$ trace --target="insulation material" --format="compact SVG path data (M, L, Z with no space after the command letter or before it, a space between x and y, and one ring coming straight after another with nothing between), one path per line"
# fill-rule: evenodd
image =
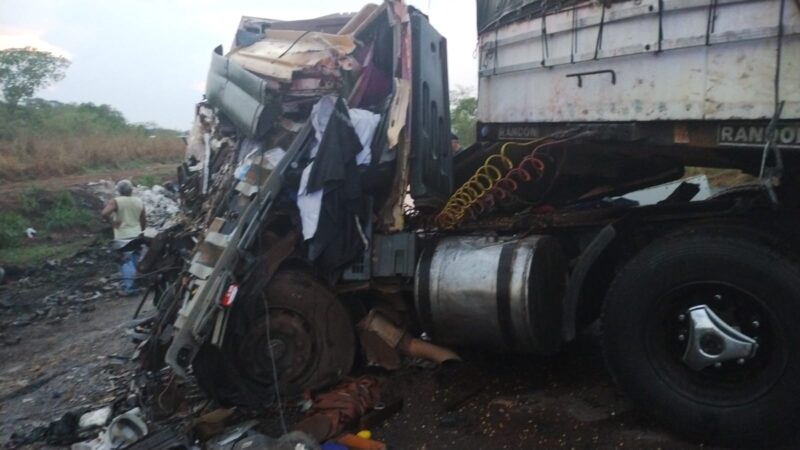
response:
M238 49L228 55L230 59L251 72L283 82L288 83L292 82L294 73L306 69L315 68L333 73L340 68L339 60L345 57L355 49L353 36L333 35L324 33L283 30L266 31L264 39L249 46ZM347 62L341 67L347 69L353 68L351 62Z

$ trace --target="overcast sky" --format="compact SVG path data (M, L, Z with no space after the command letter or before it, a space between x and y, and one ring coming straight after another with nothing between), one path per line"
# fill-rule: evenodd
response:
M212 49L222 43L227 51L241 15L288 20L308 18L339 12L356 12L368 1L351 0L0 0L0 48L32 46L68 57L72 62L65 79L37 96L60 101L106 103L120 110L132 122L155 122L162 126L184 130L190 128L194 105L201 97ZM477 82L475 7L474 0L411 0L410 3L429 15L432 23L448 40L450 86L474 87Z

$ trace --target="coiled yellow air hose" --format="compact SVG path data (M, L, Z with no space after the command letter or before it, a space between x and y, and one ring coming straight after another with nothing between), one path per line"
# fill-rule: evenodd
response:
M507 152L509 147L526 147L535 145L550 138L546 137L537 140L522 142L508 142L502 146L499 153L491 155L485 160L483 165L477 169L473 176L462 185L450 198L436 218L437 224L443 228L453 228L461 222L471 208L477 209L479 214L486 208L478 201L482 198L500 182L508 172L514 169L514 163L508 156Z

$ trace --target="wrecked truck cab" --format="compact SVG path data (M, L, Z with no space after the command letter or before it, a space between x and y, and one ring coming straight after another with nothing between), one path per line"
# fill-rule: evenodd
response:
M186 376L189 366L213 367L217 358L232 358L231 352L254 347L253 354L234 356L239 361L266 363L254 373L250 366L239 369L245 379L262 381L266 388L274 383L265 374L278 369L283 385L302 390L332 383L348 373L355 353L354 328L348 313L323 280L332 283L358 271L351 266L371 244L373 233L379 230L404 230L404 198L409 185L414 201L433 210L443 204L452 189L452 157L449 151L450 122L445 40L430 25L424 15L400 2L386 2L380 6L370 5L348 20L339 34L317 32L314 21L304 21L305 29L292 30L290 23L274 22L244 18L232 51L223 55L220 47L213 52L207 84L207 101L200 105L188 152L198 162L185 166L187 194L184 205L204 234L189 268L174 324L177 331L166 352L166 360L178 373ZM269 311L251 305L284 283L282 264L298 268L289 279L316 286L304 296L308 306L292 306L287 288L283 299L271 302ZM345 325L337 332L340 347L315 329L328 328L328 322ZM315 317L319 298L327 298L336 315ZM282 340L251 333L269 320L273 334L293 337ZM269 317L254 325L237 311L247 308L250 315ZM282 302L294 312L286 313L276 305ZM262 401L270 396L260 391ZM242 399L249 395L228 395Z
M184 168L184 209L202 238L173 299L174 334L165 338L165 360L180 376L194 373L205 390L222 403L262 406L281 392L294 394L336 384L359 361L394 371L409 357L441 362L459 358L441 345L481 347L503 352L551 355L593 323L601 322L606 359L619 384L643 409L656 404L655 416L672 418L675 430L694 438L725 443L778 441L791 434L800 406L791 379L800 369L800 357L791 345L798 337L800 283L797 182L800 153L795 142L799 85L796 55L799 11L790 1L761 0L757 2L515 1L478 0L479 54L478 143L452 156L445 42L421 13L397 0L367 6L331 33L331 18L294 24L245 17L231 51L213 53L206 102L199 106ZM730 189L718 183L733 178Z

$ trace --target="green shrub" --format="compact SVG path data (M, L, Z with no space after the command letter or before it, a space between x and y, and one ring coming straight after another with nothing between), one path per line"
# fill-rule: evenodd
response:
M0 213L0 248L7 248L18 244L24 235L25 230L29 225L23 217L15 213Z
M45 191L43 189L36 187L32 187L25 190L19 198L19 209L26 213L26 215L38 213L40 207L41 198L46 195Z
M147 174L139 176L135 180L135 184L146 187L151 187L154 185L158 184L158 180L156 176L152 174Z
M78 226L84 226L89 224L92 220L92 216L78 205L73 195L67 191L56 197L53 207L47 210L44 215L43 220L45 227L50 231L67 229Z
M184 155L185 145L179 138L181 132L159 128L154 124L130 124L120 112L107 105L96 105L91 103L71 104L33 98L19 106L12 117L0 103L0 179L9 181L40 178L77 173L93 168L114 168L133 163L179 163Z

